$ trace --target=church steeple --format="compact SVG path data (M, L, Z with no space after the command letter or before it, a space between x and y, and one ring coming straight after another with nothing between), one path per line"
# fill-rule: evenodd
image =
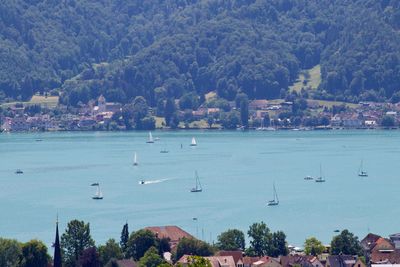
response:
M56 230L56 234L54 246L54 258L53 267L62 267L61 251L59 238L58 221L58 216L57 214Z

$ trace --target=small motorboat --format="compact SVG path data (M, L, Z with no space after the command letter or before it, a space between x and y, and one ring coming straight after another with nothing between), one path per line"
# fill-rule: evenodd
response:
M142 185L145 184L145 180L140 180L139 183L140 184Z
M311 180L315 179L311 176L308 176L304 177L304 180Z
M23 171L21 169L17 169L15 172L15 174L23 174Z

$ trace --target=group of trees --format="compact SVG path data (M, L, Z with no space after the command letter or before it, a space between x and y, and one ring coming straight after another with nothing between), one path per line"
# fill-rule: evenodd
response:
M330 1L282 0L205 1L201 0L136 1L126 4L116 0L108 0L92 2L73 0L44 2L18 0L0 2L0 102L6 98L27 100L36 91L48 91L54 94L61 93L63 103L76 105L80 102L85 103L101 94L111 101L129 103L137 96L143 96L153 108L161 100L172 98L182 100L182 108L193 108L198 104L193 96L201 96L214 89L221 98L233 100L239 92L246 93L250 99L259 98L276 98L297 78L299 71L320 64L322 72L322 85L316 96L324 98L338 98L350 101L398 98L400 78L400 39L399 32L400 10L399 2L394 0L363 0L334 2Z
M145 229L129 232L127 222L123 227L119 243L113 239L109 239L104 245L96 246L91 236L89 223L77 220L73 220L68 223L66 230L61 237L61 243L63 266L70 267L98 267L103 266L110 267L115 266L117 259L132 259L138 262L140 267L172 266L163 259L164 252L172 252L172 259L177 262L183 255L196 255L190 259L190 266L208 266L208 262L197 256L210 256L219 250L242 251L248 256L269 256L276 257L288 254L286 236L282 231L272 232L264 222L252 224L246 233L250 239L248 247L246 249L245 234L239 229L229 229L218 236L216 244L212 245L200 240L191 238L182 238L176 248L171 251L168 238L160 238L150 231ZM0 266L19 267L47 267L52 260L48 253L47 247L40 241L34 240L24 243L20 243L15 240L0 238ZM362 255L361 247L357 237L348 230L344 230L332 239L331 246L331 254ZM318 255L327 249L320 241L312 237L305 241L304 246L306 255Z

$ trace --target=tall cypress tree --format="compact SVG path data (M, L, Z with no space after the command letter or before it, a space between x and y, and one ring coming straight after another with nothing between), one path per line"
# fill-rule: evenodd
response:
M124 255L124 257L126 257L127 247L127 245L129 237L128 223L124 224L121 234L121 236L120 245Z

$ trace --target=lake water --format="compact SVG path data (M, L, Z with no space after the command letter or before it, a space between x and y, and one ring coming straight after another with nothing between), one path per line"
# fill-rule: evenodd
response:
M50 245L54 238L56 214L59 213L60 231L64 232L67 222L75 218L90 223L92 235L98 244L102 244L109 238L119 239L123 224L128 220L130 231L146 226L177 225L192 234L207 241L215 240L219 233L230 228L236 228L246 231L253 222L265 221L272 231L282 230L286 233L289 244L302 245L306 237L314 236L325 242L330 242L335 230L347 228L362 238L369 231L383 235L387 235L400 231L398 220L400 213L400 173L397 169L400 157L400 131L332 131L288 132L182 131L178 132L156 131L152 135L161 139L153 144L145 144L148 132L79 132L0 134L0 236L25 241L36 237ZM326 180L325 184L303 180L306 175L318 176L320 163ZM200 193L189 193L195 182L193 174L197 170L204 190ZM91 200L96 190L89 185L99 181L105 198L99 201ZM280 202L279 206L269 207L265 203L272 198L274 181L276 186ZM369 177L358 177L357 173L362 158ZM139 167L132 166L134 150L138 154ZM189 147L193 135L199 143L197 147ZM13 174L18 167L25 172L21 175ZM141 179L154 182L144 185L138 184ZM170 151L166 154L159 152L163 149Z

